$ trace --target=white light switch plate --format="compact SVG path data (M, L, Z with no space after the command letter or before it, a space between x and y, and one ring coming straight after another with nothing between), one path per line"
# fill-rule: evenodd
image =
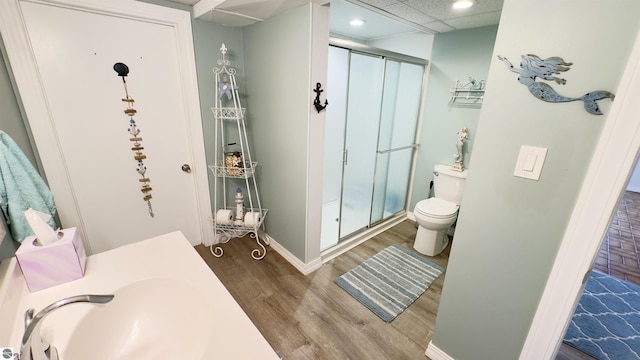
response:
M543 148L523 145L521 147L514 171L514 176L535 180L539 180L541 172L547 153L548 148Z

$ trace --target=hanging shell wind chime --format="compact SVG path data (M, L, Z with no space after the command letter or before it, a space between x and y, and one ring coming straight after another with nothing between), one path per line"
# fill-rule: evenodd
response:
M127 107L124 111L125 114L130 117L128 132L132 136L129 140L134 143L131 149L134 153L134 158L137 162L137 166L136 171L140 174L141 178L139 180L142 184L141 191L143 194L143 200L147 202L148 210L151 217L154 217L152 206L150 201L152 197L151 193L152 187L149 185L150 179L145 176L146 172L146 167L143 161L147 157L142 151L144 148L141 143L140 130L135 122L134 115L138 112L133 108L134 100L129 96L125 78L129 74L129 69L127 65L122 63L117 63L112 67L118 74L122 78L126 97L121 100L126 103Z

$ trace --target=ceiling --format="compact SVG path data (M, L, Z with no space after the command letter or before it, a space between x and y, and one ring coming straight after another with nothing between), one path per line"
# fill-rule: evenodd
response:
M500 16L503 0L476 0L475 5L468 9L456 10L451 7L453 0L330 0L270 0L170 0L175 2L193 6L194 18L230 26L246 26L269 18L287 10L301 6L310 2L330 6L330 31L334 34L361 40L369 40L395 36L406 33L417 33L436 34L456 30L473 28L498 24ZM347 23L353 18L366 19L365 24L357 29L352 27Z

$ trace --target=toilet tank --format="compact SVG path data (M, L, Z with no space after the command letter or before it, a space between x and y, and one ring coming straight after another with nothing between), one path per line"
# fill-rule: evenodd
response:
M455 170L449 165L438 164L434 166L434 191L435 197L447 201L460 205L465 184L468 172L466 169L462 172Z

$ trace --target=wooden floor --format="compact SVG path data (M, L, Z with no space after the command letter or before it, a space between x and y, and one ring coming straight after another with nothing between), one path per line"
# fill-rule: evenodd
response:
M215 258L207 247L200 245L195 248L224 284L275 350L286 359L426 359L424 353L433 333L438 305L446 272L412 305L391 323L384 322L333 283L335 279L391 244L397 243L411 250L416 231L414 222L405 221L329 262L310 275L304 276L271 248L264 260L256 261L249 254L255 247L255 240L249 238L235 239L222 246L226 254L221 258ZM638 284L640 277L640 260L638 249L640 245L640 194L627 192L618 208L596 261L595 269ZM555 360L593 360L593 358L563 343ZM451 245L441 255L429 259L446 268Z
M596 360L596 359L564 343L562 343L556 358L555 360Z
M640 193L626 191L623 196L614 214L613 218L598 254L594 265L594 269L612 276L635 284L640 286L640 257L639 253L640 243Z
M233 240L223 246L225 254L219 259L211 255L209 248L200 245L195 248L220 279L274 349L285 359L386 359L426 359L424 353L433 333L437 310L446 273L436 280L423 295L391 323L384 322L334 283L335 279L386 247L396 243L412 250L416 229L414 222L405 221L329 262L310 275L304 276L271 248L263 260L258 261L251 259L250 252L255 246L254 240L247 237ZM433 262L446 268L450 247L437 257L427 257Z

